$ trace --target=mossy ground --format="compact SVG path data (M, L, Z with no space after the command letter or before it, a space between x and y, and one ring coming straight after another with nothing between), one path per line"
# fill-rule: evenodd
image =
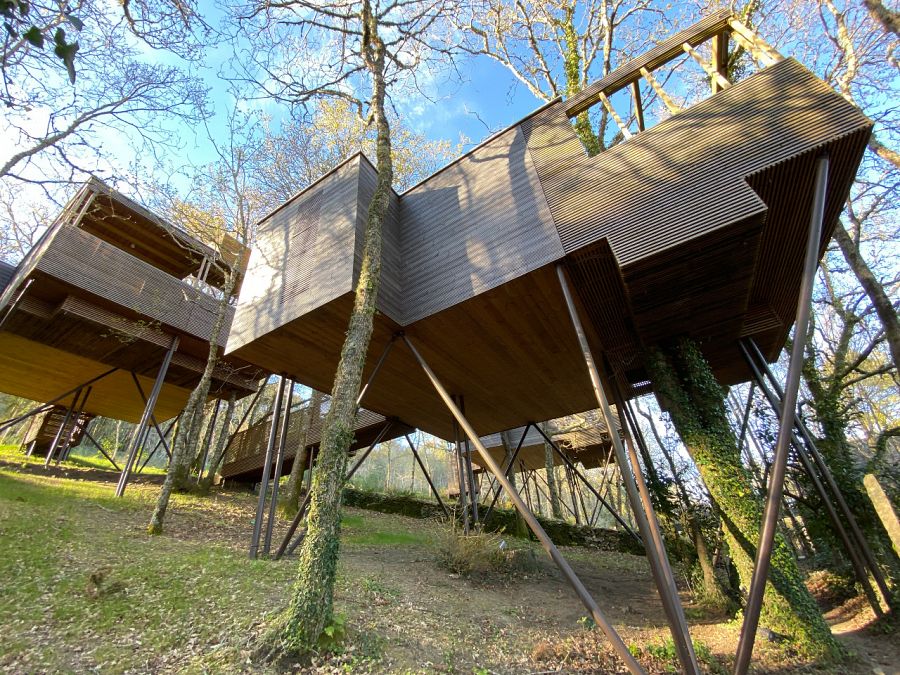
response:
M246 550L256 501L246 492L213 492L210 496L176 495L162 537L149 537L144 530L159 486L136 482L121 500L113 497L114 483L72 469L69 478L35 475L16 464L0 463L0 670L7 672L271 672L295 670L294 662L263 663L256 648L275 612L284 606L297 561L248 560ZM601 634L583 622L584 611L537 547L538 568L505 577L467 578L450 573L438 563L445 524L348 508L343 519L343 537L336 592L336 610L346 618L347 634L340 656L320 659L304 669L326 672L615 672L616 664ZM564 548L565 554L605 611L652 672L667 672L673 667L660 608L644 557L580 548ZM848 628L845 640L858 656L840 672L870 673L876 664L888 673L900 660L895 637L867 629L865 612L849 605L836 610L835 619ZM729 666L739 627L689 606L693 632L710 670ZM781 648L761 638L756 656L768 671L812 671L815 667L790 656Z

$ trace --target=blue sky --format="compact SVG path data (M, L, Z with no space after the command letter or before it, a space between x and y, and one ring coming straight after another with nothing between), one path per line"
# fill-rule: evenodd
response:
M435 140L448 140L457 144L461 136L467 139L466 148L473 146L490 134L514 123L544 103L532 95L503 65L485 57L462 57L457 63L457 74L432 81L432 101L421 99L414 101L397 96L394 100L407 125ZM209 88L215 119L210 123L211 129L224 131L224 121L228 111L235 103L229 92L229 84L219 76L219 70L227 69L229 60L234 58L233 47L226 42L208 50L202 74ZM185 143L184 160L203 162L213 158L205 130L182 128ZM286 105L275 102L259 102L260 107L276 121L290 113ZM221 9L209 7L213 3L203 2L201 8L210 23L215 24L222 19ZM152 53L149 58L174 58L166 54Z

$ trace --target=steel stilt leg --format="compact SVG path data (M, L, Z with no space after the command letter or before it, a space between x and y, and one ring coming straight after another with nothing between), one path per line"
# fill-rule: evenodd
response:
M827 154L818 158L815 181L815 189L795 325L795 338L793 342L774 458L752 579L744 614L744 620L737 651L734 671L735 675L744 675L749 667L773 551L781 503L802 368L804 343L802 337L806 335L811 308L812 294L821 243L829 164Z

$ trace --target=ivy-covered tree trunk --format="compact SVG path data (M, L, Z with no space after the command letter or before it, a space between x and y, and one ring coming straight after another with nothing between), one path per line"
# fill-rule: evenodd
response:
M811 394L810 403L823 436L815 442L835 481L887 576L895 580L900 578L900 560L894 550L863 485L863 469L853 461L857 453L847 440L847 430L849 419L843 383L833 375L829 377L821 372L816 361L811 331L806 346L802 374ZM835 535L834 528L824 508L803 510L808 527L816 539L827 542L835 552L833 559L846 568L846 556L841 549L843 545ZM836 372L842 370L848 355L852 329L844 331L834 355Z
M293 518L299 507L303 475L309 459L307 446L309 433L313 420L319 417L321 408L322 396L321 392L313 389L308 406L304 409L301 419L296 452L282 500L280 506L285 517Z
M298 574L291 593L291 600L280 626L282 645L287 651L306 653L313 649L323 631L333 619L333 590L338 563L341 501L349 449L354 437L354 424L357 413L356 399L361 387L362 374L371 337L381 272L383 224L387 214L393 178L390 129L385 109L386 86L385 77L385 46L378 33L378 18L371 13L368 3L364 3L362 21L364 27L362 47L373 88L371 102L376 131L377 183L368 211L361 268L355 291L355 298L348 329L334 381L330 407L324 422L317 467L313 477L307 530L299 554Z
M176 430L171 452L172 454L164 482L148 527L149 534L162 534L163 524L169 501L173 490L187 491L191 488L190 479L190 467L198 444L203 417L203 410L208 396L213 373L218 360L218 342L224 328L228 305L237 277L237 273L229 273L223 288L223 296L218 304L211 332L206 364L200 380L190 395Z
M750 588L764 502L751 486L751 477L742 463L735 437L729 425L724 402L724 392L696 344L691 339L682 339L673 348L648 350L647 367L661 406L668 411L684 443L696 463L723 522L726 541L744 591ZM788 637L796 651L811 658L833 659L841 654L841 649L834 639L813 598L805 586L803 576L781 535L776 537L762 610L761 623L773 631Z

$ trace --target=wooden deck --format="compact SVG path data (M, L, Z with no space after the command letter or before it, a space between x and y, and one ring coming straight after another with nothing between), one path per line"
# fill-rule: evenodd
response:
M226 479L241 482L254 482L260 479L265 462L265 452L271 424L271 413L266 418L237 433L231 447L226 455L220 474ZM350 450L352 456L359 449L368 447L375 439L384 426L386 417L365 409L360 409L355 423L355 438ZM294 406L290 419L282 475L286 475L290 472L299 448L299 441L301 410L300 406ZM306 448L312 451L314 458L320 442L322 416L313 419L308 435ZM411 427L396 422L382 440L387 441L415 431ZM271 463L274 467L274 456Z
M633 127L629 138L594 157L586 156L569 118L588 105L604 100L705 39L720 39L733 30L729 13L720 11L566 101L553 101L401 195L393 195L384 248L385 279L369 357L369 371L395 332L402 328L452 393L465 395L467 416L481 435L593 408L596 404L560 291L554 265L562 262L572 280L593 349L631 395L650 390L642 360L643 348L688 334L699 341L723 384L745 380L749 376L736 348L738 339L751 335L771 359L781 349L794 317L811 202L814 160L823 151L831 156L823 251L842 207L872 127L868 119L798 63L756 46L768 66L644 131ZM262 233L252 253L227 352L273 372L282 372L318 390L330 390L349 316L353 285L359 265L365 210L375 169L357 154L262 222ZM366 407L444 438L452 437L450 416L403 345L397 343L365 400Z
M204 369L217 301L224 279L220 269L205 262L214 258L222 265L245 262L248 254L226 246L224 256L99 182L87 182L16 269L0 295L0 390L43 403L114 367L119 370L95 384L86 405L86 413L137 422L144 405L131 373L138 379L145 394L149 394L160 364L175 335L181 341L174 355L155 412L159 420L179 413ZM255 392L259 369L233 356L217 366L210 395L224 398L234 391L240 396ZM230 307L219 346L224 346L233 311ZM59 404L71 403L71 395Z
M548 435L573 463L580 464L587 469L600 468L606 466L609 461L616 461L610 455L611 441L605 426L598 418L597 414L590 414L591 421L582 423L566 418L549 421ZM525 436L512 472L517 473L523 470L542 470L546 468L545 442L543 436L532 426ZM506 452L501 432L484 436L480 439L497 464L504 467L507 463ZM520 427L504 432L510 451L514 452L521 438L525 427ZM482 461L477 453L473 452L472 459L477 471L485 470ZM552 456L553 466L564 466L562 459L554 452ZM600 411L589 411L595 413Z

